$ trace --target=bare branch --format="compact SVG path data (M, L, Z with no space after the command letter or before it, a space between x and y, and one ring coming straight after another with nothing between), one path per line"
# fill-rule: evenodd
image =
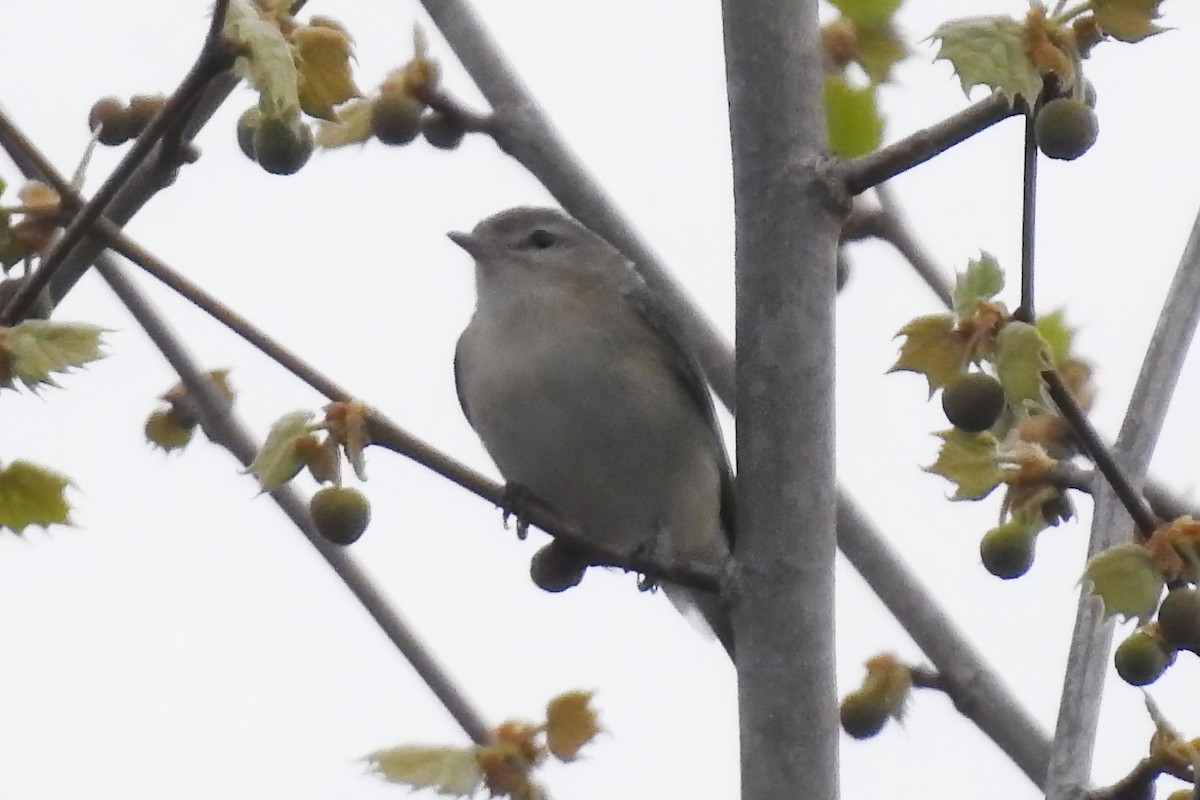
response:
M962 714L978 726L1039 787L1043 786L1047 769L1050 739L1038 724L1013 698L999 677L961 634L914 574L897 557L888 543L874 531L862 512L844 492L838 504L838 544L843 553L936 666L945 691Z
M344 549L325 541L313 527L304 500L288 486L271 491L271 496L342 580L469 737L480 745L490 741L490 730L427 649ZM209 437L230 451L243 466L249 466L259 446L229 409L229 404L181 345L162 319L111 257L103 255L95 262L99 272L179 375L200 409L202 424Z
M1198 214L1163 306L1113 451L1135 486L1143 479L1197 323L1200 318L1200 218ZM1080 598L1068 661L1048 781L1048 800L1065 800L1085 788L1088 782L1101 696L1113 631L1112 622L1104 622L1099 601L1086 593ZM1089 551L1090 556L1130 538L1129 520L1111 482L1098 486Z
M38 268L0 312L0 325L10 325L17 321L44 289L49 287L55 274L66 262L68 256L89 232L94 222L104 214L108 206L140 165L144 162L169 126L181 124L201 93L215 77L226 71L233 64L233 56L222 47L219 33L224 23L224 9L228 2L222 2L217 5L206 41L196 62L163 108L155 115L116 168L93 197L78 212L49 253L42 259ZM0 126L11 130L13 126L3 117Z
M717 394L727 407L734 408L733 352L667 274L653 251L638 238L629 224L559 138L465 0L422 0L424 6L494 110L507 109L498 119L493 133L501 147L530 171L572 215L616 245L634 261L656 291L670 304ZM989 672L960 632L862 516L845 517L846 495L839 511L839 542L859 570L909 634L920 643L935 639L945 643L925 652L949 680L961 679L984 698L980 703L1005 710L982 729L997 742L1039 786L1044 782L1047 741L1005 687ZM929 264L928 283L948 301L949 289L940 290L936 270L909 235L891 240L911 262ZM876 189L887 208L886 195ZM998 106L986 113L997 114Z
M873 152L845 162L840 172L847 192L856 195L928 160L983 130L1019 112L1001 93L997 92L942 121Z

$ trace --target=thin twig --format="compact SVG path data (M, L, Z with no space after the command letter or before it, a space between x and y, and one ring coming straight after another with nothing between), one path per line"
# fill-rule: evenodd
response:
M489 729L399 615L371 583L362 570L342 549L328 542L313 530L305 502L287 486L269 493L334 570L472 740L482 744L490 740ZM159 315L107 254L102 254L96 261L100 273L157 345L180 376L201 413L201 423L210 438L228 449L246 467L252 460L259 446L232 414L229 402L179 343ZM64 201L79 206L79 198L33 144L14 129L15 136L9 140L21 145L14 153L14 162L26 177L39 177L59 190ZM123 239L110 221L100 217L96 223Z
M1198 214L1161 310L1114 449L1130 481L1136 485L1145 475L1200 315L1200 218ZM1068 660L1048 780L1048 800L1066 800L1087 785L1099 713L1100 698L1107 669L1113 625L1105 622L1095 599L1088 596L1080 598ZM1121 489L1110 482L1098 487L1089 552L1090 556L1128 539L1129 525L1120 513L1126 498L1116 496ZM1144 529L1145 521L1134 517L1135 523Z
M1113 488L1126 510L1133 519L1142 538L1147 538L1159 526L1159 521L1115 459L1109 448L1092 425L1067 388L1056 370L1048 369L1040 373L1047 386L1049 395L1071 427L1084 450Z
M1019 112L1003 94L996 92L991 96L968 107L944 120L912 134L892 144L844 163L840 173L846 192L856 195L928 160L993 125Z
M12 325L29 308L41 292L48 287L56 271L63 265L67 256L85 236L138 166L145 160L165 129L194 104L196 97L214 77L229 69L234 57L221 46L219 35L224 23L224 8L229 0L222 0L218 4L203 48L196 61L165 106L149 123L118 165L97 192L83 207L64 231L49 253L42 259L38 268L0 312L0 325ZM6 118L0 124L12 128L11 123Z
M1026 117L1023 157L1023 182L1020 303L1013 315L1015 319L1029 323L1036 321L1035 299L1035 253L1037 175L1038 155L1033 124L1034 116L1029 113Z
M1154 795L1154 783L1161 771L1152 759L1144 758L1136 764L1131 771L1115 783L1109 786L1091 790L1085 795L1084 800L1143 800Z
M917 576L894 553L891 545L872 527L864 514L844 491L838 499L838 544L841 551L936 667L947 695L951 697L957 709L995 743L1037 787L1045 786L1050 739L1035 719L1014 699L1001 678L958 630Z
M491 741L489 728L402 618L375 587L362 569L343 549L326 541L313 527L304 500L287 485L270 492L271 496L342 580L469 737L477 743L484 744ZM231 411L229 402L213 384L182 346L161 317L110 256L103 255L95 261L98 271L180 376L201 414L202 425L210 438L231 452L243 466L249 466L259 446Z
M880 201L880 212L865 222L875 236L895 248L945 306L953 307L953 287L938 267L915 240L894 199L889 184L881 184L875 188Z
M432 88L422 85L417 87L416 96L429 107L451 119L466 131L493 135L496 127L493 114L479 112L466 105L440 87Z
M171 288L331 401L347 401L355 396L268 335L248 320L183 276L125 235L104 217L94 222L94 232L113 249ZM588 552L592 565L619 567L690 587L719 592L721 588L721 565L694 564L665 557L645 547L627 553L614 548L598 547L544 508L531 506L528 520L553 536L563 539ZM501 507L505 506L504 488L446 455L406 431L376 411L371 411L372 443L403 455ZM83 201L26 138L16 130L10 140L16 144L14 152L20 168L31 175L41 168L45 181L60 190L65 205L78 208Z

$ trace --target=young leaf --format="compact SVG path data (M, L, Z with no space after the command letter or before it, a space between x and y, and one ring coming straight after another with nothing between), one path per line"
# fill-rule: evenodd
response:
M577 755L579 750L600 732L597 713L590 705L593 692L574 691L562 694L554 698L548 703L546 713L546 735L547 749L561 761L572 761Z
M1115 546L1098 554L1087 563L1082 580L1090 584L1090 592L1102 600L1106 617L1118 614L1125 618L1135 618L1144 624L1155 612L1165 585L1165 581L1152 556L1143 546L1133 544Z
M1153 23L1159 16L1158 7L1162 0L1094 0L1091 4L1096 20L1105 33L1125 42L1135 42L1162 32L1164 28Z
M979 258L970 260L965 271L957 275L953 296L955 313L962 317L973 315L976 311L978 301L989 300L1000 292L1004 286L1004 275L993 255L982 251Z
M311 116L332 121L338 119L333 107L361 95L352 77L350 66L353 48L346 34L332 27L318 26L305 26L295 30L292 35L299 82L299 101L304 111Z
M307 411L296 411L284 415L274 423L255 458L246 471L255 475L264 491L268 491L291 480L304 466L303 456L304 446L299 444L304 438L312 436L309 424L315 414Z
M889 81L891 68L909 54L908 46L890 24L873 25L861 24L857 28L858 51L856 60L872 82L877 84Z
M1057 310L1051 313L1040 316L1035 323L1035 327L1047 344L1051 361L1056 365L1061 364L1071 358L1071 346L1075 332L1073 328L1066 325L1063 310Z
M898 334L906 337L897 360L890 371L911 371L923 374L927 379L931 395L935 389L943 386L961 373L967 358L967 342L956 332L954 316L948 314L921 316L909 322Z
M929 38L941 40L937 58L950 61L966 94L975 86L982 84L1002 92L1011 100L1021 96L1031 103L1040 93L1043 82L1042 76L1026 52L1024 26L1010 17L986 16L954 20L940 25Z
M477 748L467 747L400 746L371 753L364 759L388 781L405 784L415 789L430 788L442 794L468 797L476 791L483 777L477 762Z
M29 525L47 527L51 524L69 524L69 506L64 497L64 490L72 482L64 476L29 462L15 461L0 470L0 527L5 527L19 534Z
M935 434L944 441L936 461L924 470L931 473L940 475L956 485L956 490L951 500L983 499L1003 481L1005 473L998 463L998 443L995 437L989 433L968 433L954 429Z
M902 0L831 0L831 4L844 16L859 25L880 25L890 22Z
M290 46L278 27L263 18L253 4L245 2L231 2L227 11L223 34L230 47L243 55L238 59L235 70L260 92L259 106L265 117L293 123L299 120L301 110L298 93L298 74Z
M318 121L315 136L315 144L328 150L354 144L363 144L372 137L371 123L372 101L365 99L356 99L348 102L337 110L334 121Z
M1013 321L1003 327L997 337L994 358L998 377L1012 406L1019 409L1026 400L1042 404L1042 371L1052 366L1048 346L1035 327L1023 322Z
M362 481L366 481L364 451L370 440L367 428L367 407L359 401L353 401L331 403L325 407L325 425L331 438L340 444L357 478Z
M25 321L11 328L0 328L0 388L11 386L14 378L22 381L27 387L34 388L42 384L57 386L51 377L52 373L67 371L103 357L101 350L103 328L81 323L65 323L34 319Z
M873 86L858 88L851 86L841 75L827 75L824 80L824 96L826 109L829 146L834 153L843 158L853 158L874 151L881 142L883 124L876 107L875 90Z

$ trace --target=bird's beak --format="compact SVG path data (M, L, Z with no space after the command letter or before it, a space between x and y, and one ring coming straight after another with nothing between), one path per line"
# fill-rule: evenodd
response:
M472 256L477 259L481 257L487 248L486 242L474 234L455 231L452 231L446 234L450 240L466 251Z

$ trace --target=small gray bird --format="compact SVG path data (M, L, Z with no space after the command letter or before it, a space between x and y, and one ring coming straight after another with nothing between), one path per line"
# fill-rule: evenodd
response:
M693 357L682 347L660 305L632 264L608 242L562 213L552 209L514 208L485 219L470 233L449 233L449 237L476 260L477 306L458 343L455 360L456 387L463 411L509 485L527 489L587 538L631 551L644 546L667 556L716 564L729 554L733 528L732 475L704 378ZM718 595L664 583L665 594L683 611L696 608L732 655L732 632L727 608Z

